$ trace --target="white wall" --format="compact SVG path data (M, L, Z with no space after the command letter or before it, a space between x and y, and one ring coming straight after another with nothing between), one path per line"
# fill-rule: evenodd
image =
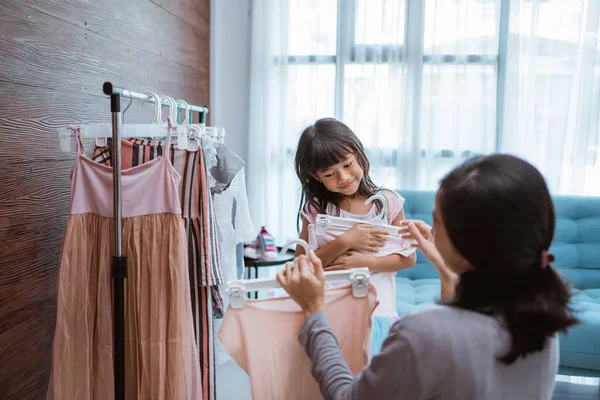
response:
M211 0L211 70L210 77L211 91L210 95L211 101L210 113L211 125L226 128L226 133L225 143L244 160L248 160L248 135L250 72L251 10L251 0Z

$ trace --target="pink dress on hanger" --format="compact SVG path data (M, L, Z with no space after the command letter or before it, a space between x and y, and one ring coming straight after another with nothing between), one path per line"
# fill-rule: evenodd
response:
M311 362L298 340L298 335L304 323L305 318L298 304L288 297L263 300L247 300L244 309L228 308L217 336L219 341L237 364L249 375L253 399L266 400L316 400L323 399L318 383L311 374ZM325 307L332 331L335 335L345 362L354 375L359 374L368 362L368 350L370 345L371 315L377 303L375 289L370 284L367 297L353 297L351 286L345 285L344 287L327 290L325 296Z
M182 222L178 190L180 177L167 158L159 157L153 161L122 171L122 250L127 259L127 277L125 281L125 376L126 400L194 399L201 398L200 364L193 331L185 229ZM86 158L80 136L76 131L77 153L71 175L71 210L63 240L58 280L57 319L53 344L52 374L47 399L109 400L114 398L113 377L112 264L114 244L112 168L98 164Z

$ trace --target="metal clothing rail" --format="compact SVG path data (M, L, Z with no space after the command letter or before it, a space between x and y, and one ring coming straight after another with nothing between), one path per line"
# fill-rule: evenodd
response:
M114 380L115 400L125 400L125 382L124 321L124 279L127 275L126 258L122 254L122 239L121 235L122 221L122 190L121 167L121 134L122 130L121 107L121 101L122 97L133 100L155 103L154 97L117 87L106 81L103 85L103 93L110 96L112 120L112 138L113 148L112 161L113 180L114 232L114 240L115 248L112 265L113 287L114 368ZM204 120L208 111L208 107L189 105L186 107L192 112L201 112L201 120ZM162 103L167 105L170 103Z

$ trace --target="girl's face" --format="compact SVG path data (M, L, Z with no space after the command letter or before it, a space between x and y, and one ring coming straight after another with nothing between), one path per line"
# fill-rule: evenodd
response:
M322 183L329 191L342 194L346 196L350 196L356 193L363 178L364 172L358 161L353 153L349 153L341 162L323 170L317 172L313 177Z

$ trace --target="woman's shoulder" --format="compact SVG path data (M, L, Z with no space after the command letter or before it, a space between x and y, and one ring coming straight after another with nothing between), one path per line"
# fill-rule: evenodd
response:
M425 309L409 314L397 321L392 328L393 331L400 333L412 342L419 342L426 347L433 344L440 344L447 340L453 340L452 337L469 337L472 332L479 331L480 333L487 332L496 332L503 330L496 318L472 311L461 309L455 307L438 305L431 305Z

